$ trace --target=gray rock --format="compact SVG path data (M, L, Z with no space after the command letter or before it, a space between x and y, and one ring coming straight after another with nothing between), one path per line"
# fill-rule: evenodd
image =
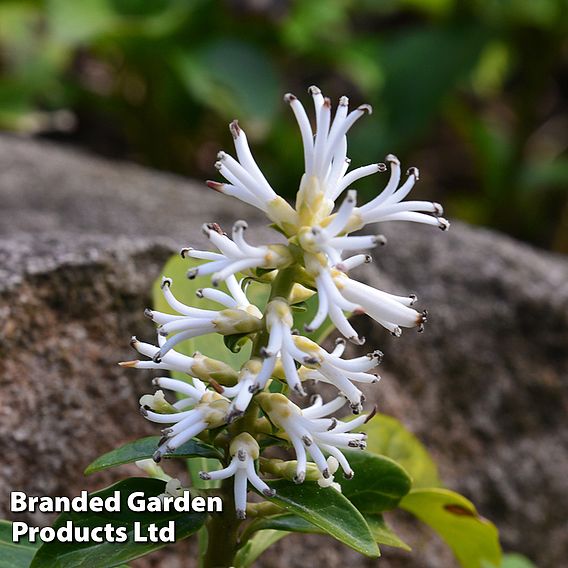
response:
M257 212L187 180L134 166L105 161L49 145L10 137L0 137L0 353L3 362L0 381L5 403L0 408L0 439L7 457L0 468L0 513L6 515L7 491L17 488L38 494L72 494L84 488L99 487L133 469L83 479L82 470L96 456L125 441L156 431L137 415L137 397L149 388L147 378L116 366L116 361L132 357L127 341L132 333L151 338L152 328L141 312L150 302L149 287L168 255L180 246L202 240L199 229L203 221L217 220L225 224L242 217L259 224ZM424 334L407 331L400 339L394 339L362 317L358 323L372 347L378 346L386 353L381 383L366 392L383 412L395 415L416 432L437 458L445 483L474 500L482 514L498 523L506 550L522 551L543 567L560 566L568 555L566 512L568 508L568 432L566 427L568 360L568 264L565 259L525 246L496 233L455 223L449 233L409 225L384 227L390 243L376 253L376 262L360 274L377 287L396 293L416 292L431 314ZM326 538L295 535L283 540L259 562L259 566L305 566L307 554L312 564L375 566ZM418 538L412 524L406 518L396 519L415 548L414 556L384 548L382 566L454 566L454 561L428 532ZM252 240L267 242L268 232L259 226L250 231Z

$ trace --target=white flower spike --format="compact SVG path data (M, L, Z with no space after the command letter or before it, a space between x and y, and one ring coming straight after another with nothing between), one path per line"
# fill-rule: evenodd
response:
M245 133L234 120L230 126L237 158L220 151L216 167L227 183L206 182L214 189L262 210L285 239L286 243L253 245L245 239L246 221L236 221L229 236L214 222L202 227L215 251L184 248L180 255L201 261L187 271L188 278L210 276L212 285L197 289L196 296L218 304L218 309L203 309L185 304L172 294L170 278L163 278L162 293L173 314L148 309L145 314L157 324L157 346L132 339L132 346L148 360L127 361L121 366L186 373L189 382L163 376L153 379L158 391L140 398L141 413L150 421L166 425L154 457L155 462L206 430L217 430L207 439L224 454L222 470L199 473L203 479L230 480L220 486L223 493L233 489L237 516L240 520L246 517L248 483L269 498L275 493L258 475L255 463L259 459L264 473L301 483L307 480L341 491L333 476L340 467L348 480L354 473L343 450L366 448L366 434L356 430L374 415L362 414L365 398L359 385L377 383L380 378L373 371L383 358L379 350L349 359L343 358L346 339L360 346L365 341L348 319L350 315L366 314L397 337L405 327L423 329L427 314L413 308L417 297L391 294L355 280L349 271L372 260L368 250L387 242L381 234L352 234L368 225L390 221L406 221L448 228L441 206L433 202L406 200L419 176L418 168L410 168L403 183L399 159L389 154L384 162L351 169L347 151L347 133L359 118L373 110L366 104L349 111L349 99L341 97L336 110L317 87L310 87L315 119L312 125L301 102L291 93L285 96L297 120L303 145L305 163L294 207L278 196L254 160ZM252 350L240 370L196 352L191 357L174 350L182 341L214 333L226 336L226 344ZM305 381L326 382L338 389L338 397L324 404L319 395L304 410L286 398L288 392L305 397ZM366 204L357 203L357 191L352 186L364 177L389 170L391 174L383 190ZM343 337L330 352L294 328L303 324L306 334L315 332L329 318ZM260 454L260 446L274 442L273 435L289 441L297 460L275 460ZM264 310L250 302L242 283L251 281L270 288ZM347 403L357 417L341 421L332 416ZM317 300L317 310L305 320L298 313L309 306L313 295ZM170 404L162 390L172 391L183 397ZM166 490L177 494L182 486L174 479ZM249 513L263 511L261 504L250 504Z

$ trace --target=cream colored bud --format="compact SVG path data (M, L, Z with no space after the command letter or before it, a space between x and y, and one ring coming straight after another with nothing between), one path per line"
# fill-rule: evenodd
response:
M208 382L211 380L215 380L220 384L226 386L232 386L237 383L238 373L231 367L227 363L214 359L205 356L200 353L195 353L193 356L194 362L192 366L192 374L202 380Z
M243 432L234 438L231 442L229 448L229 452L231 456L235 456L239 450L243 449L247 451L248 456L254 460L259 459L259 446L256 440L247 432Z
M208 424L210 428L216 428L226 424L226 418L230 404L230 401L217 393L212 391L207 391L202 398L199 406L203 409L204 419Z
M162 390L158 390L153 394L147 394L142 396L139 400L140 406L145 408L149 408L154 411L163 414L173 414L179 412L176 408L167 401L164 394Z
M286 461L279 459L271 459L261 458L260 467L263 472L272 474L286 479L293 480L297 475L297 460L292 460ZM314 463L308 462L307 464L306 475L305 479L308 481L316 481L322 476Z
M290 308L287 302L280 298L276 298L268 304L266 314L267 331L271 331L272 327L279 322L281 322L289 328L293 327L293 317L291 313Z
M214 319L214 324L217 332L226 335L230 335L238 333L249 333L260 330L262 325L262 320L240 309L226 309L220 311L218 316Z
M241 368L239 375L241 377L248 374L253 375L257 375L260 371L262 367L262 360L254 358L256 359L251 359L246 362Z
M283 419L284 421L294 415L301 416L301 412L300 408L290 401L287 397L280 393L266 393L264 392L257 395L256 398L262 408L278 426L281 426Z
M265 256L265 268L283 268L289 265L294 260L289 248L285 245L279 244L276 244L267 246L268 250Z
M290 303L291 305L299 303L307 300L312 297L315 293L314 291L307 288L301 284L295 283L292 288L290 295Z
M167 482L172 479L153 459L150 458L142 460L135 461L135 465L149 476L155 479L159 479Z
M333 208L334 203L325 197L325 193L320 183L319 179L315 176L309 176L304 175L301 181L296 201L296 208L301 226L311 226L317 224L324 218L330 214Z
M289 203L282 198L278 196L268 203L266 211L268 217L277 225L282 229L287 236L293 235L297 231L298 223L298 216L296 212Z

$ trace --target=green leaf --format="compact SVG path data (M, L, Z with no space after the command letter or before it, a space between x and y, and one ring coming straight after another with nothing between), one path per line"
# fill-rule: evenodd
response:
M25 538L20 538L20 542L14 543L12 539L12 523L6 520L0 520L0 568L28 568L36 551L39 547L41 543L32 543Z
M159 528L166 526L169 521L175 521L176 541L187 537L196 532L205 522L207 515L203 513L179 513L175 512L153 513L145 513L133 512L128 509L126 501L128 496L135 491L142 491L146 498L162 494L166 485L163 481L146 478L129 478L91 495L105 498L111 496L114 491L120 491L121 499L121 511L116 513L64 513L58 516L53 527L56 529L71 521L75 527L103 527L107 524L117 527L122 526L127 528L128 541L124 543L94 542L78 543L80 542L62 543L55 540L41 545L32 562L31 568L87 568L114 567L163 547L165 543L133 542L134 522L141 523L141 533L146 534L147 525L154 524Z
M497 528L489 521L480 516L472 503L464 497L450 490L436 488L412 490L400 503L400 507L408 511L436 531L452 550L463 568L483 568L485 563L491 566L501 566L501 552Z
M479 22L469 21L465 24L457 23L450 26L434 26L410 28L399 36L391 39L385 43L381 56L385 70L385 87L382 99L385 108L389 109L387 137L394 148L405 146L423 132L429 125L459 81L475 68L483 48L488 40L489 32ZM425 65L430 61L435 61L437 65ZM416 85L420 86L418 97L416 91Z
M83 0L76 2L65 0L47 0L47 13L50 30L54 38L66 44L73 45L86 42L100 34L109 31L118 20L110 5L108 0Z
M192 268L200 265L204 262L193 259L184 259L175 254L166 264L163 269L163 275L173 280L172 291L181 302L204 309L218 310L222 306L206 298L198 299L195 294L199 288L211 287L211 281L209 276L204 276L189 280L186 275L187 271ZM237 370L250 358L251 343L247 342L238 353L232 352L225 344L223 336L219 334L207 334L181 343L175 348L180 352L191 356L196 350L209 357L221 360L227 363ZM252 281L247 288L247 295L250 301L262 310L266 304L269 291L268 286ZM156 310L168 313L175 313L164 300L161 288L161 277L155 281L153 289L153 303ZM183 380L188 378L182 374L172 374ZM218 289L227 291L223 283Z
M247 534L257 531L261 531L269 529L274 530L290 532L304 533L325 534L324 530L295 514L284 514L260 518L253 522L247 529ZM377 544L383 544L407 550L411 548L399 538L385 522L382 516L378 514L365 514L364 517Z
M369 452L353 451L343 451L355 473L353 479L346 479L340 476L338 480L341 485L343 495L349 499L360 512L377 513L395 508L399 502L411 489L411 479L401 466L389 458L382 456L374 455Z
M304 533L310 533L325 534L324 530L313 524L304 518L294 514L283 514L265 517L262 517L254 521L247 530L247 532L253 532L268 529L272 529L282 531Z
M267 530L262 530L257 533L244 544L238 551L235 557L234 562L235 568L248 568L266 549L279 540L289 534L287 531Z
M252 44L232 39L219 38L212 41L197 52L184 52L180 57L178 69L184 82L191 92L208 106L213 106L223 114L232 117L237 111L240 116L247 116L247 131L258 129L264 130L277 111L280 97L279 79L272 61L265 52ZM190 76L188 72L193 74L197 71L200 78L201 86L195 85L195 77Z
M412 478L412 488L441 486L441 482L438 476L437 466L422 443L400 422L394 418L383 414L379 414L374 417L361 429L367 433L367 450L376 454L387 456L402 466Z
M227 348L233 353L239 353L246 344L249 339L248 334L235 334L231 335L227 335L223 337L224 343Z
M202 471L213 471L219 469L219 458L215 459L199 457L187 459L188 472L193 486L199 489L219 488L221 485L221 480L204 480L198 475Z
M85 475L120 465L150 458L157 449L160 438L159 436L152 436L130 442L101 456L91 463L85 470ZM221 459L224 456L215 448L198 440L194 439L184 444L171 453L166 454L163 458L178 458L197 457Z
M382 515L374 514L365 514L364 517L377 543L410 551L411 549L386 523Z
M536 565L532 563L529 559L522 555L517 553L510 553L503 555L502 562L499 568L536 568ZM484 564L484 568L491 568L491 565L487 564Z
M380 553L368 526L360 512L355 508L347 498L332 488L320 488L315 482L306 482L300 485L284 480L277 480L269 483L270 487L276 490L276 495L269 500L315 525L338 540L357 551L371 557L378 557Z

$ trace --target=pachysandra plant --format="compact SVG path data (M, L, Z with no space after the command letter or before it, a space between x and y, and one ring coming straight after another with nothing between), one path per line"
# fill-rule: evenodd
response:
M389 154L385 162L349 170L346 134L359 118L372 111L367 104L348 112L348 99L342 96L332 120L332 103L315 87L310 88L315 110L315 132L303 106L293 94L285 95L298 121L304 147L305 166L294 208L275 192L254 159L244 131L235 120L230 126L237 158L220 151L216 167L227 182L208 181L209 187L262 210L288 243L255 246L245 240L246 221L236 221L229 236L215 223L204 224L203 231L215 250L182 249L182 256L204 261L188 270L188 279L210 274L212 287L200 290L198 294L220 304L217 311L187 305L176 299L171 290L172 280L163 279L163 296L176 315L148 310L147 315L159 326L157 347L133 341L133 346L150 360L124 363L128 366L186 372L188 382L158 377L155 385L185 396L173 404L167 403L162 393L141 399L141 413L150 421L167 425L153 459L157 460L207 429L215 429L229 461L222 470L199 473L204 480L224 480L227 486L233 484L235 515L240 521L247 517L247 482L264 496L273 497L275 493L258 474L254 463L269 449L258 444L269 432L288 442L293 448L295 460L292 482L305 483L308 466L314 464L322 478L334 482L327 457L334 458L348 480L355 474L343 452L347 449L365 450L365 434L357 431L369 417L365 413L351 421L329 417L347 404L355 415L363 410L364 396L357 384L378 383L379 377L372 373L382 355L378 350L356 358L342 358L346 342L341 339L330 353L294 328L294 288L299 288L317 294L318 308L305 330L316 331L328 317L347 340L361 346L365 342L348 319L347 313L367 314L398 337L404 328L423 328L427 312L414 309L415 295L395 295L373 288L349 276L351 270L372 259L365 251L386 243L383 235L354 235L350 234L376 222L409 221L433 225L445 231L449 227L439 204L425 201L404 201L418 178L418 170L411 167L402 186L400 160ZM209 333L226 335L245 334L254 342L250 359L242 367L235 382L234 372L228 368L223 374L223 361L208 361L197 374L195 359L173 350L182 341ZM366 205L357 206L357 191L350 188L358 179L390 168L390 177L384 190ZM257 279L270 282L270 298L263 312L246 298L246 282ZM311 405L306 401L305 383L323 381L337 388L337 397L324 404L319 396ZM276 381L289 387L282 392L274 392L270 387ZM299 406L288 398L288 391L300 397ZM217 288L225 282L228 293Z
M142 397L140 410L145 419L162 426L160 439L149 449L112 452L90 466L91 471L134 460L152 477L169 482L160 494L183 493L181 483L144 459L152 456L155 463L171 456L193 457L191 494L222 496L225 507L223 513L196 516L182 537L201 529L200 548L202 566L249 566L269 544L291 531L328 533L358 551L376 558L379 544L407 547L382 519L382 512L401 505L432 526L450 545L464 566L481 566L481 562L498 563L500 551L493 525L483 525L472 504L457 494L439 488L421 489L439 483L433 463L413 472L414 490L407 472L392 460L376 453L377 440L367 434L375 409L366 409L362 385L375 389L380 377L374 372L383 355L377 348L355 357L343 356L349 342L362 354L364 341L349 316L366 314L398 338L405 327L423 331L427 313L414 307L417 297L411 294L395 294L368 286L351 275L353 269L372 260L368 251L387 242L376 230L376 223L407 221L448 229L440 204L406 199L419 176L416 168L409 169L403 182L399 159L389 154L384 162L350 169L346 135L357 120L372 111L366 104L349 111L347 97L341 97L334 114L331 102L313 86L314 129L300 100L291 94L284 96L297 120L303 144L305 164L294 206L278 195L255 162L244 131L235 120L230 126L237 158L220 151L216 167L225 181L207 181L208 187L262 210L275 230L274 244L253 245L245 239L246 221L237 221L228 235L216 222L202 225L213 250L181 249L189 280L210 278L210 285L197 289L192 305L182 302L172 289L183 290L185 283L164 276L160 286L164 311L149 308L145 313L157 326L156 345L131 339L142 359L120 363L125 367L155 370L160 374L152 380L157 392ZM250 356L236 369L228 348L226 361L180 350L185 344L219 333L233 350L250 348ZM354 184L363 177L383 173L389 177L383 190L366 204L359 204ZM471 544L464 547L454 524L463 522L467 541L479 542L479 563L471 562ZM467 512L445 520L453 526L449 532L429 513L442 506L445 516L460 509ZM331 351L320 345L331 323L341 334ZM329 400L306 394L318 381L331 385ZM259 285L267 292L261 303L249 291ZM298 314L303 314L303 325L298 328ZM123 561L136 556L112 557Z

